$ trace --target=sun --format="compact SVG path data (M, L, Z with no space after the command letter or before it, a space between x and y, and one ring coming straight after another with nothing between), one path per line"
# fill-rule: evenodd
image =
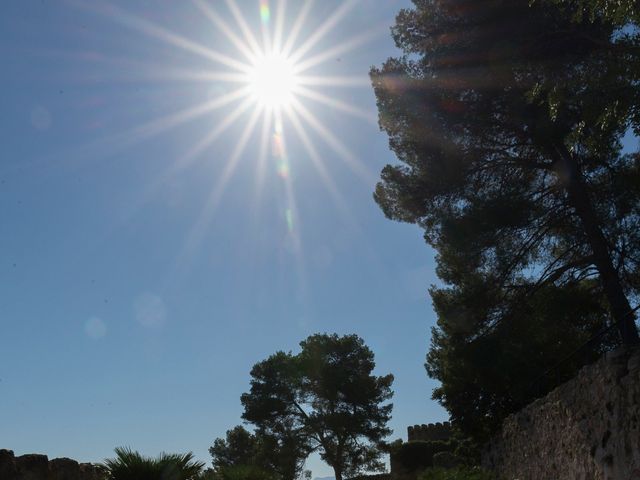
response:
M294 185L296 167L314 169L337 209L344 214L347 208L317 143L321 142L349 169L369 185L377 179L341 139L343 132L337 132L314 111L317 106L354 117L377 127L377 113L342 100L334 93L337 88L370 88L370 78L365 74L327 73L322 66L333 72L344 54L370 41L379 34L387 34L387 29L373 29L340 41L333 46L319 48L341 21L362 0L345 0L325 18L312 28L307 21L313 18L314 1L259 0L259 24L252 23L251 16L240 8L238 0L191 0L190 4L211 22L211 28L224 39L221 51L131 13L110 3L108 8L101 2L76 2L78 7L107 16L123 26L180 51L201 57L203 63L194 69L150 64L147 74L164 82L168 78L188 82L201 82L213 86L207 91L216 93L177 110L150 120L97 144L97 151L103 152L106 145L117 144L118 148L159 135L179 126L218 112L210 129L175 159L153 182L148 192L156 191L171 178L200 159L211 157L207 153L215 142L223 138L234 123L243 123L237 138L225 139L233 148L222 163L196 221L188 233L179 257L181 264L201 244L225 191L241 160L253 158L255 162L255 178L251 201L257 212L262 207L261 195L270 169L276 173L282 188L281 222L290 236L294 251L299 258L302 253ZM246 156L247 147L254 143L256 156ZM296 155L290 157L288 145L297 145ZM123 64L123 71L129 71L130 63L128 59ZM226 4L226 16L217 11Z
M281 52L274 52L267 54L261 54L254 59L247 75L247 80L251 97L260 105L267 108L279 110L290 106L298 85L298 80L294 63Z

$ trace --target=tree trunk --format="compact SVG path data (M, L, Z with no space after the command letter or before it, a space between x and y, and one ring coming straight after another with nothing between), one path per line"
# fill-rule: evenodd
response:
M560 164L570 203L581 221L594 257L594 264L598 271L602 285L624 345L636 345L640 343L634 315L628 300L625 294L617 272L613 264L606 238L603 233L589 197L580 168L571 154L564 145L558 148Z
M341 469L340 469L335 466L333 466L335 480L343 480L342 473Z

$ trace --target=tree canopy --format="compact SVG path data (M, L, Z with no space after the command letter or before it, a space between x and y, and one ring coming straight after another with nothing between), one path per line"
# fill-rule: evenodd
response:
M209 452L212 456L214 469L238 465L252 465L257 463L260 450L256 436L241 426L237 426L232 429L227 431L225 438L219 438L215 439L214 444L209 448Z
M393 405L384 402L391 398L392 375L380 376L372 375L375 366L373 353L357 335L315 334L300 342L301 350L298 354L277 352L254 366L251 371L251 390L240 397L244 408L243 419L255 425L264 434L278 439L284 435L295 439L309 451L318 451L322 459L334 469L336 480L356 475L364 471L375 471L383 468L380 458L384 438L391 433L387 426Z
M255 433L250 432L240 425L226 432L226 438L217 438L209 449L213 462L214 470L222 479L241 477L267 477L279 480L295 480L301 477L305 460L309 452L305 445L305 442L295 435L269 435L260 430Z
M537 1L547 1L563 7L573 14L573 18L579 22L586 19L593 21L599 18L603 18L617 26L624 27L630 25L640 25L640 9L636 0L575 0L571 2L567 2L564 0L534 0Z
M635 2L528 0L414 0L414 8L400 11L391 33L403 55L372 69L371 76L378 104L380 126L389 136L391 148L402 164L384 167L374 198L389 218L418 224L424 229L426 241L437 251L438 274L446 286L430 290L439 319L427 363L429 373L443 383L434 394L467 429L481 428L470 419L498 418L526 398L525 382L600 330L605 320L618 328L624 344L639 343L632 302L638 302L640 281L640 154L622 150L622 137L630 131L640 134L640 49Z

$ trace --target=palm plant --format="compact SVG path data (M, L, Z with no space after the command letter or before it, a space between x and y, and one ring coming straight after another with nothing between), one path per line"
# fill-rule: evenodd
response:
M163 452L157 458L146 457L127 447L116 447L115 452L115 458L105 460L103 465L107 470L108 480L195 480L201 472L204 466L204 462L195 461L192 452L184 454L168 454Z

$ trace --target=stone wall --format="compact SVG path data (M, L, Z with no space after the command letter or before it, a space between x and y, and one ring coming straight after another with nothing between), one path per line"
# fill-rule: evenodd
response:
M592 480L640 480L640 349L619 349L608 354L594 364L583 368L577 376L505 420L501 432L492 439L483 451L483 466L493 470L504 480L535 480L577 479Z
M440 444L449 440L452 435L452 430L449 422L443 422L409 426L407 429L407 442L397 441L400 443L395 443L390 453L390 480L416 480L421 472L425 468L432 466L434 453L439 453L443 450L440 445L435 446L428 444L435 443Z
M47 455L30 454L14 457L14 451L8 450L0 449L0 480L105 480L105 476L103 470L99 467L93 464L87 463L79 463L74 460L67 458L59 458L48 460Z
M449 422L445 422L443 423L434 423L410 426L407 429L408 437L408 441L434 441L441 440L445 441L449 439L451 435L451 428Z

